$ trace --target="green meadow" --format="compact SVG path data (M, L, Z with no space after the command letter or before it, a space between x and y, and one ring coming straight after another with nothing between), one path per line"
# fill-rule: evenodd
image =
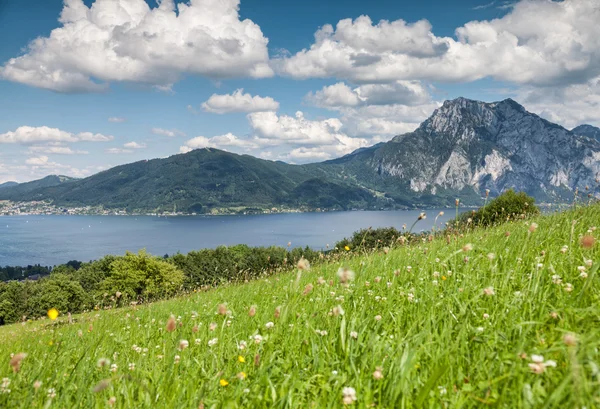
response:
M154 303L66 316L62 311L55 321L48 318L0 327L0 408L383 408L600 408L600 249L596 239L600 225L600 204L558 213L450 235L441 234L418 243L374 251L348 251L341 258L295 269L246 283L230 284Z

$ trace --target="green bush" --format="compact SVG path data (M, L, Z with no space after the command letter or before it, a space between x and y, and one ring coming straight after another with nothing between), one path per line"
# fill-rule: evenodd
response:
M350 250L361 249L366 249L370 250L393 246L402 234L402 233L393 227L371 229L373 228L362 229L354 233L350 238L346 238L336 243L335 247L339 251L343 251L347 246Z
M535 199L522 192L517 193L511 189L504 192L500 195L492 200L484 206L475 211L466 212L460 215L458 219L458 223L451 224L452 227L459 228L486 227L495 225L512 220L521 219L539 214L540 210L535 204Z

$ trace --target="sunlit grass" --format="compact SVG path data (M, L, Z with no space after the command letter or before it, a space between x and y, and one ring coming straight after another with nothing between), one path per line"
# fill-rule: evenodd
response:
M0 386L0 407L121 408L275 407L279 408L378 407L384 408L455 407L588 407L600 407L600 289L597 272L600 261L595 226L600 225L599 205L535 219L536 228L524 221L484 230L378 253L348 255L342 262L325 264L256 281L138 307L102 311L74 316L71 325L66 316L0 328ZM16 372L10 354L21 354Z

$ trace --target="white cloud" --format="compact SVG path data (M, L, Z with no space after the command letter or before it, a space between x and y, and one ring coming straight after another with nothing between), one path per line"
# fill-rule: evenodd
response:
M338 21L335 29L329 24L316 31L314 45L288 58L281 58L273 62L280 73L296 78L331 77L341 78L360 83L375 83L421 79L452 82L457 81L472 81L486 77L520 84L541 85L574 84L584 82L600 75L600 11L597 0L565 0L561 2L542 0L526 0L514 5L511 11L501 18L488 21L472 21L456 29L456 39L435 36L429 23L423 19L411 25L399 19L391 22L384 20L374 25L368 16Z
M314 93L310 92L305 98L306 101L320 107L327 108L353 107L357 106L398 104L409 105L418 105L430 102L430 95L419 81L396 81L389 84L370 84L362 85L353 89L344 83L340 82L330 86L326 86Z
M88 151L78 150L74 150L67 146L32 146L28 148L28 154L36 154L41 153L63 155L84 155L89 153Z
M138 143L134 141L130 141L132 142L125 143L124 146L125 148L134 149L142 149L146 148L146 144L144 143Z
M48 159L50 159L46 156L40 156L38 157L33 157L29 158L24 162L28 165L41 166L46 166L48 163Z
M17 144L30 144L44 142L79 142L83 141L92 142L104 142L114 140L113 136L87 132L83 132L76 134L61 130L57 128L52 128L45 126L38 127L22 126L15 130L0 134L0 144L4 143Z
M115 123L122 123L126 121L126 118L120 117L109 117L108 120L108 122Z
M105 153L112 154L128 154L133 152L133 151L129 149L115 148L109 148L105 150Z
M279 103L270 97L253 96L248 93L244 94L242 89L238 89L232 94L227 94L221 95L217 94L213 94L207 101L202 104L203 111L220 114L234 112L248 112L271 111L275 111L279 109Z
M176 129L168 130L169 129L157 128L152 128L151 131L153 134L165 136L170 137L183 136L187 135L185 133Z
M171 85L185 73L200 75L215 79L238 77L263 78L274 74L268 64L267 38L263 36L260 27L248 19L239 20L239 0L193 0L188 3L176 3L172 0L163 0L158 7L151 9L145 0L96 0L88 9L81 0L66 0L59 20L62 26L53 30L48 37L39 37L29 44L24 55L9 60L0 70L0 75L6 79L60 92L91 92L104 90L110 82L130 81L154 85L163 89Z
M230 133L227 134L216 136L209 138L202 136L198 136L185 142L185 145L180 147L180 153L186 153L194 149L209 147L226 150L233 147L242 148L247 151L251 149L255 149L259 147L259 145L251 140L241 139Z

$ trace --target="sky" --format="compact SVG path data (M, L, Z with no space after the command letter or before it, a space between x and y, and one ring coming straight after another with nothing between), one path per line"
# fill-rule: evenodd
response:
M585 122L600 127L600 4L599 0L450 0L339 0L295 2L268 0L192 0L188 1L100 0L30 0L25 8L20 0L1 0L0 9L0 182L34 180L52 173L82 178L120 164L183 153L206 146L291 163L307 163L335 158L413 130L446 100L461 96L489 102L513 98L530 111L570 129Z

